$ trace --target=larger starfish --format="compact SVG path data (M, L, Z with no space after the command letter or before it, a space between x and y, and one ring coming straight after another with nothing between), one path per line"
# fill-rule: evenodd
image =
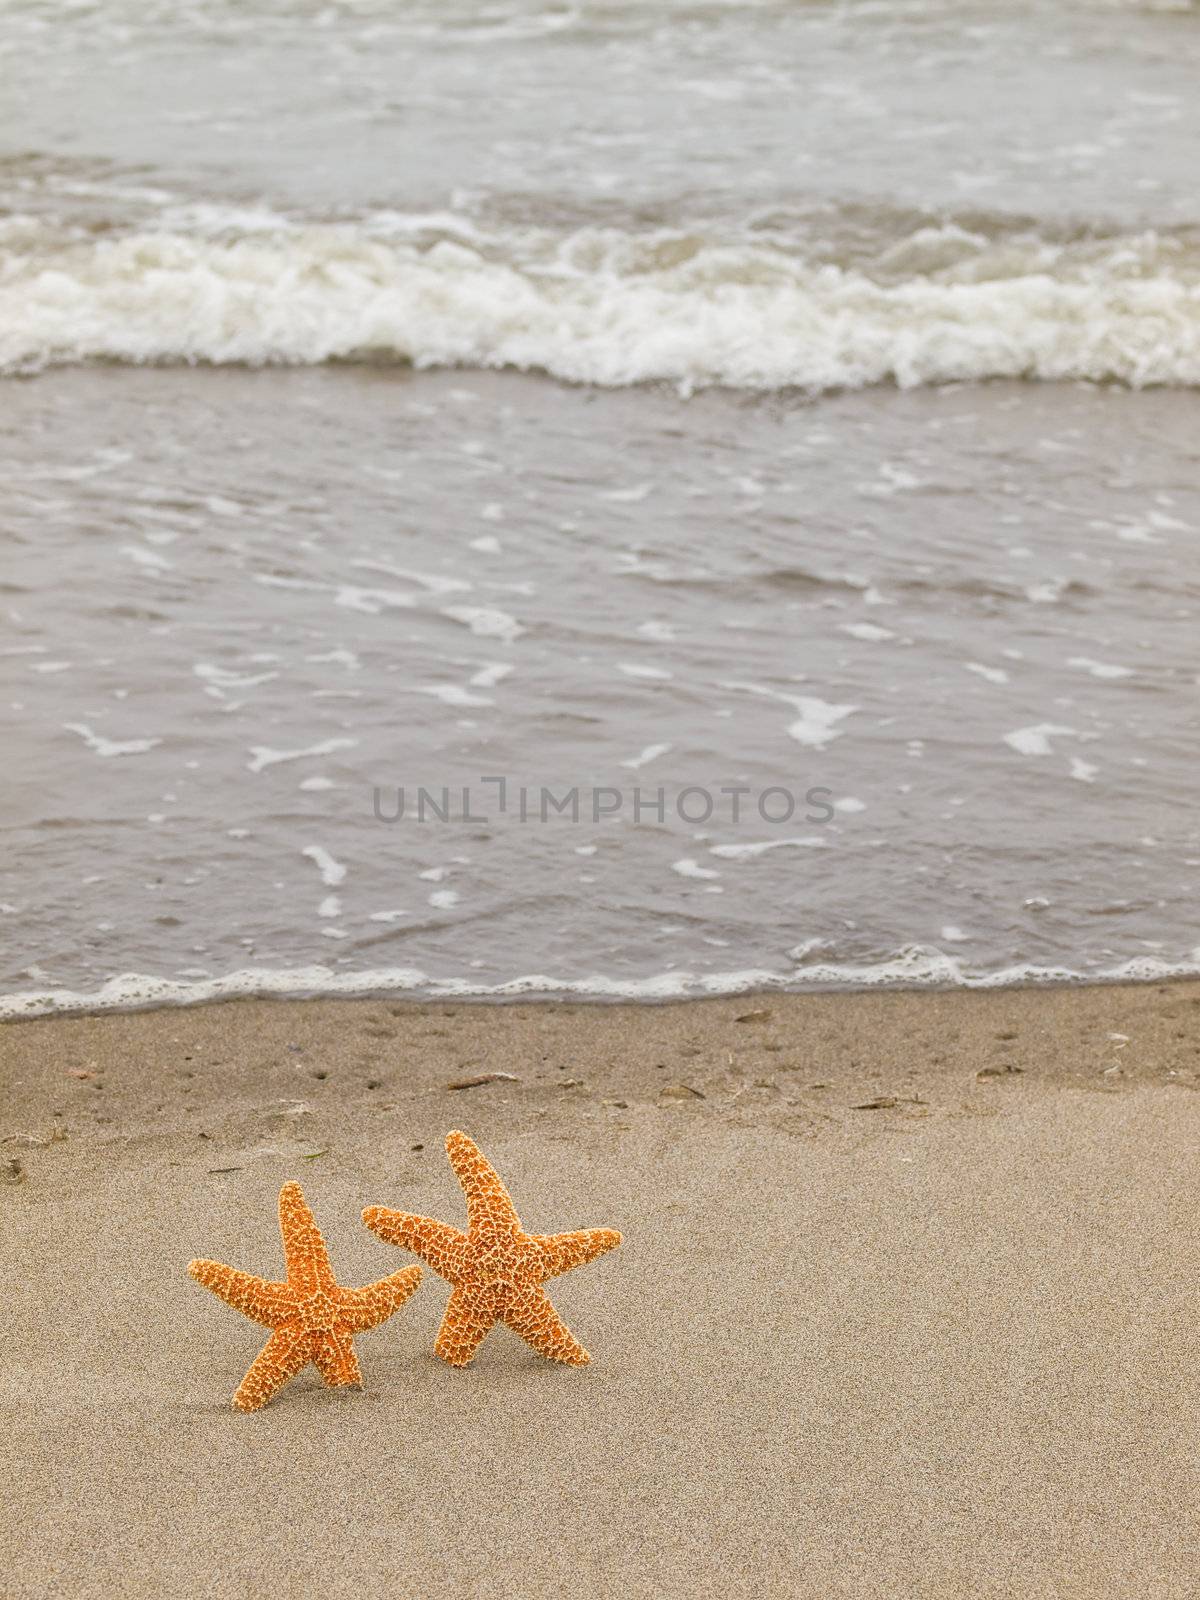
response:
M453 1286L434 1351L452 1366L467 1366L490 1328L503 1321L543 1356L568 1364L585 1365L591 1357L558 1316L542 1286L547 1279L585 1263L622 1243L621 1233L606 1229L590 1229L545 1236L525 1234L505 1185L472 1140L459 1130L446 1136L447 1154L467 1198L468 1232L433 1219L379 1207L364 1209L363 1222L382 1239L415 1252Z
M408 1267L376 1282L357 1289L342 1288L334 1279L326 1244L297 1182L283 1185L279 1198L279 1218L287 1270L286 1283L271 1282L211 1260L192 1260L187 1268L192 1277L249 1318L275 1330L233 1396L233 1405L244 1412L256 1411L311 1360L328 1386L361 1385L361 1373L352 1340L353 1334L379 1326L412 1295L421 1277L420 1267Z

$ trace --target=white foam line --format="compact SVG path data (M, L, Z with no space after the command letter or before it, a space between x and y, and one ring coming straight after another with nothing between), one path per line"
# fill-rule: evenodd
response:
M226 690L251 688L277 679L279 674L273 670L255 674L240 674L212 663L198 662L193 664L193 673L205 682L206 692L218 699L226 699Z
M474 634L481 637L498 638L507 643L513 642L526 631L510 614L494 608L462 606L445 607L441 614L447 618L465 625Z
M695 879L716 879L721 875L715 870L702 867L692 858L683 858L672 863L672 870L682 876Z
M984 664L972 661L963 663L964 669L984 678L991 683L1004 684L1009 681L1009 674L1003 669L988 666Z
M647 745L636 757L630 758L620 763L621 767L636 770L670 751L672 746L667 743Z
M866 642L881 642L894 639L896 635L893 631L870 623L862 622L860 623L848 623L839 625L841 630L850 636Z
M61 725L67 730L77 734L95 754L103 758L111 758L145 753L161 744L161 739L156 738L121 741L114 741L96 733L87 725L73 723Z
M1044 984L1160 981L1200 976L1200 946L1179 962L1140 955L1095 972L1024 964L991 971L967 968L958 960L928 947L910 947L888 960L864 965L820 964L781 972L755 968L707 975L677 970L634 980L596 975L574 980L534 973L489 985L463 978L434 978L416 968L391 968L350 973L319 965L287 969L244 969L213 979L183 980L134 973L115 977L93 992L51 988L0 996L0 1021L53 1014L93 1013L189 1005L241 997L361 997L401 992L432 998L572 997L601 1000L668 1000L772 990L796 992L817 988L926 987L983 989Z
M792 847L801 848L830 848L830 842L822 837L809 835L801 837L750 843L720 845L711 847L709 853L716 856L728 859L735 859L755 857L776 849Z
M621 673L632 678L650 680L670 680L673 675L667 670L639 663L620 662L616 664Z
M473 687L484 688L494 688L506 677L512 673L513 669L512 665L506 663L486 662L468 680Z
M460 685L446 684L444 685L410 685L412 692L428 695L449 705L461 707L484 707L494 705L493 701L485 696L471 694L469 690Z
M292 577L260 573L254 575L254 582L264 586L304 592L332 594L337 605L372 615L378 615L387 607L406 609L416 607L417 597L408 592L343 584L334 585Z
M126 556L145 569L156 571L166 571L171 569L173 565L170 561L155 552L136 545L125 545L120 547L120 553Z
M415 607L416 602L413 595L404 592L377 588L367 588L351 585L340 585L335 594L335 604L371 615L377 615L389 607L403 609Z
M356 559L349 564L356 569L380 573L416 584L432 593L443 594L468 591L473 586L466 580L440 575L426 574L409 569L397 567L387 563L365 559Z
M323 883L329 887L335 887L341 884L346 877L347 869L342 863L337 862L327 850L317 845L309 845L300 852L314 862L321 874Z
M1070 726L1042 723L1021 728L1003 736L1004 742L1019 753L1029 756L1042 756L1052 754L1051 737L1075 737L1078 731Z
M787 726L788 735L803 746L820 749L846 731L836 727L836 723L858 711L857 705L837 705L812 695L794 695L762 685L749 682L733 681L724 683L720 687L751 693L780 701L801 712L799 718Z
M355 653L344 648L338 648L322 654L316 654L305 657L305 661L316 664L330 663L340 665L351 671L361 670L361 661Z
M249 748L252 759L247 765L251 773L258 773L271 766L313 756L320 756L356 746L358 740L345 738L333 738L309 747L290 751L273 749L269 747L257 746Z
M1068 665L1088 672L1091 676L1101 679L1118 679L1134 676L1132 669L1119 665L1100 662L1091 658L1079 656L1068 659Z

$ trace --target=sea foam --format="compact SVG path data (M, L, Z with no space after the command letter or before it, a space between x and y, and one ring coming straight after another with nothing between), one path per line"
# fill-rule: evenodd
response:
M132 363L313 364L336 360L392 360L420 367L514 368L594 385L621 386L663 379L687 391L714 384L762 390L791 387L814 391L892 382L902 386L999 377L1116 380L1135 386L1200 384L1200 248L1191 237L1142 235L1057 245L1035 238L980 240L947 267L921 232L904 255L903 277L884 259L840 265L808 261L797 244L590 228L559 236L540 231L425 241L372 223L307 224L278 219L274 228L152 231L82 240L32 226L0 261L0 369L12 373L92 360Z
M0 996L0 1021L41 1016L153 1009L248 997L351 998L403 993L419 998L665 1001L767 991L801 992L845 988L996 988L1016 985L1153 981L1200 976L1200 945L1179 961L1141 955L1086 973L1067 967L1023 963L996 969L976 968L933 947L913 945L875 962L801 964L788 971L754 968L706 974L675 970L633 979L596 974L577 980L533 973L490 984L466 978L437 978L413 967L346 972L319 965L285 969L243 969L208 979L182 979L132 973L114 977L93 991L46 988Z

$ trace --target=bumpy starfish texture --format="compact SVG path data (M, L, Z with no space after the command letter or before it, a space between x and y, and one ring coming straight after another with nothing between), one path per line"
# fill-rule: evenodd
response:
M243 1314L274 1331L233 1396L233 1406L247 1413L258 1409L311 1360L328 1386L361 1385L361 1374L351 1336L380 1325L411 1296L420 1281L421 1268L412 1266L359 1289L339 1287L334 1278L325 1242L297 1182L288 1182L280 1190L279 1215L288 1281L273 1283L211 1260L193 1260L187 1269L193 1278Z
M452 1366L467 1366L489 1330L499 1321L507 1324L543 1356L571 1365L586 1365L591 1357L560 1319L541 1285L548 1279L587 1262L622 1243L621 1233L606 1229L583 1230L546 1236L525 1234L512 1201L499 1176L467 1135L455 1130L446 1137L447 1154L466 1195L469 1227L466 1233L438 1220L374 1206L363 1211L363 1222L382 1239L413 1251L453 1286L434 1351Z

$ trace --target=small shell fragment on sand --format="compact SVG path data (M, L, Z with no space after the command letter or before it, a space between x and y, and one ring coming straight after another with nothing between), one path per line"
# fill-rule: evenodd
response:
M495 1071L468 1078L452 1081L445 1085L448 1090L457 1091L480 1087L496 1081L502 1081L515 1082L520 1081L518 1075L499 1071Z

